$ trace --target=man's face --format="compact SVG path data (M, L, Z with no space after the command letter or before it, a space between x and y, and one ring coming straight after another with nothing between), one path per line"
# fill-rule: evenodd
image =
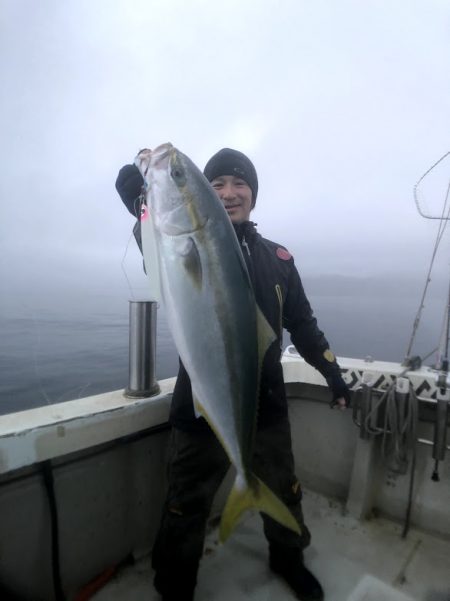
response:
M252 207L252 191L248 184L241 178L231 175L226 175L218 177L211 181L211 184L221 200L232 222L238 224L248 220Z

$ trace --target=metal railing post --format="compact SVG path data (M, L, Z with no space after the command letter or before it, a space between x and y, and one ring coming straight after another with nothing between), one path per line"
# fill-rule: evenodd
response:
M135 398L143 398L155 395L161 391L155 376L156 342L156 325L157 303L153 301L129 301L129 374L128 385L124 393L126 397Z

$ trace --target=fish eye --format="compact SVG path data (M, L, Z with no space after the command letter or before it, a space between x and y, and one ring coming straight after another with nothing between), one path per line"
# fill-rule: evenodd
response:
M171 170L171 176L176 184L179 186L183 186L186 182L186 178L184 170L178 165L174 165Z

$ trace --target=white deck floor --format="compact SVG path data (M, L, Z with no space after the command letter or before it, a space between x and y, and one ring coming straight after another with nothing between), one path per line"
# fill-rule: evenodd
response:
M313 543L305 552L305 562L323 584L326 601L446 601L450 601L450 542L413 529L409 533L405 541L400 538L402 526L380 518L362 523L344 514L340 505L314 493L305 491L303 504L305 515L313 536ZM224 546L218 544L215 531L207 538L204 558L200 569L195 601L292 601L295 597L279 578L272 574L267 565L267 545L262 532L261 521L258 515L248 515ZM96 601L156 601L160 598L152 586L152 573L149 559L144 559L132 567L125 569L92 598Z

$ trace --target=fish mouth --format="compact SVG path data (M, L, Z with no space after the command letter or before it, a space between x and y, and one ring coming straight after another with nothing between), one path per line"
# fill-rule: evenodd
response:
M170 143L166 143L159 146L153 150L145 149L140 150L135 160L135 163L145 178L150 167L150 166L155 167L158 169L165 169L167 166L174 149L173 145Z
M166 143L157 147L152 153L152 166L153 166L159 169L165 169L168 165L170 157L173 153L175 149L171 143Z

